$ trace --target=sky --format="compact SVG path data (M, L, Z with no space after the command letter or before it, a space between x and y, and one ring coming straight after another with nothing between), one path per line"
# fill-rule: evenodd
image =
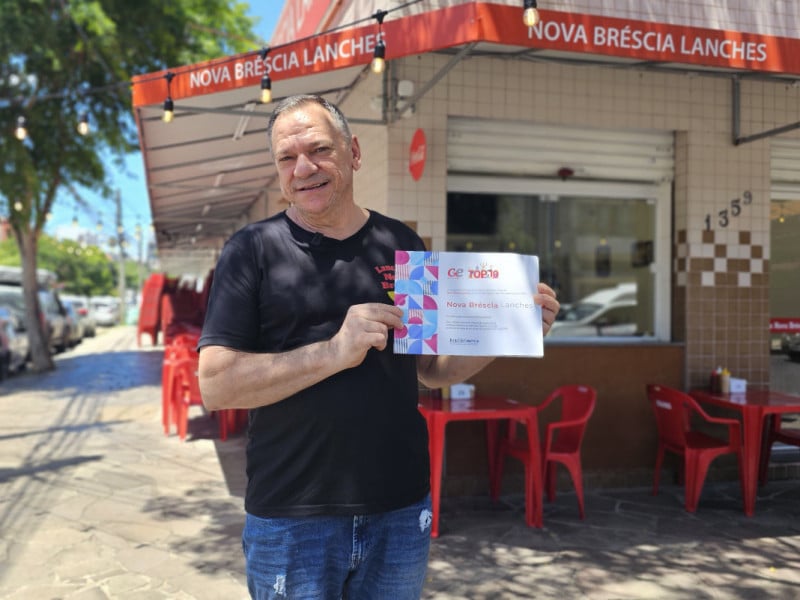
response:
M77 190L84 202L78 203L69 192L62 192L54 204L53 215L45 227L45 232L58 238L76 239L84 232L98 233L100 237L116 234L116 206L114 201L87 190ZM119 189L122 209L123 223L126 234L132 240L137 224L148 234L152 217L148 198L141 154L137 152L126 157L124 169L118 169L108 161L107 170L113 188ZM282 0L254 0L250 5L249 15L260 19L253 32L260 38L267 41L271 39L274 28L284 4ZM82 204L88 204L91 208L87 209L83 208ZM98 222L102 222L102 229L98 229Z

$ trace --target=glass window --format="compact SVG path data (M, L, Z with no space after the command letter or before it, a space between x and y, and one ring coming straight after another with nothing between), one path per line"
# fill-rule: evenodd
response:
M562 308L547 340L570 338L652 338L656 331L656 271L653 267L657 217L656 202L653 198L592 196L587 194L518 194L466 192L461 191L448 193L446 249L450 251L496 251L538 255L540 263L540 277L557 291Z

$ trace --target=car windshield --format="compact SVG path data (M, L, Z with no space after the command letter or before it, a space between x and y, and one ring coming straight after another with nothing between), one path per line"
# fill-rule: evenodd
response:
M560 319L568 322L573 321L579 321L590 316L602 308L602 304L590 302L580 302L576 304L568 307L563 312L563 319Z

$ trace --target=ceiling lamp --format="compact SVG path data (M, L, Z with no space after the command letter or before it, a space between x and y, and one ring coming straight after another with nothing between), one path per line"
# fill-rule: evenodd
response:
M540 19L539 13L537 9L537 0L524 0L523 23L528 27L535 27L539 23Z

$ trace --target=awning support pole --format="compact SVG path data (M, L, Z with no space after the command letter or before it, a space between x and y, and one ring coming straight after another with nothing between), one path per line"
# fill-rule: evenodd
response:
M450 71L474 49L477 43L473 42L464 47L455 55L427 82L412 96L405 100L404 104L395 103L395 108L391 113L390 122L397 120L405 111L412 107L434 86Z
M746 143L788 132L800 128L800 121L771 129L747 136L741 136L741 83L739 77L732 77L732 122L733 144L737 146Z

